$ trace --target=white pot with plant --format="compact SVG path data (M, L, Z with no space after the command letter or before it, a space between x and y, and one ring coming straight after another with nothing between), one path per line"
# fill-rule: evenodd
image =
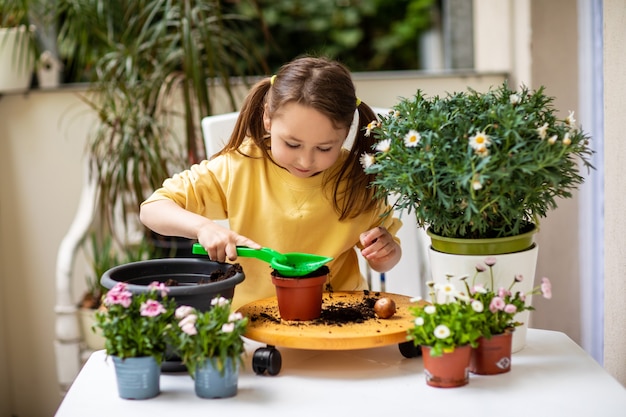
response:
M576 124L573 111L564 119L559 119L552 104L553 98L545 95L543 87L531 92L526 86L515 92L504 84L483 94L473 90L428 98L419 90L414 97L400 100L388 114L371 123L370 130L380 140L371 154L362 155L362 162L366 172L376 175L372 183L379 195L394 196L394 209L405 209L415 214L418 226L427 227L432 243L430 252L432 276L435 281L445 280L447 276L461 276L489 255L498 255L500 271L496 271L496 285L506 285L515 274L523 274L527 279L521 291L532 290L538 248L532 239L539 226L539 219L557 207L557 198L569 198L584 180L579 171L579 165L592 170L589 139ZM515 332L514 351L522 348L525 340L525 330ZM524 259L513 261L520 254Z
M0 92L15 92L26 91L30 86L36 59L35 27L30 24L29 14L38 4L38 0L8 0L0 2Z

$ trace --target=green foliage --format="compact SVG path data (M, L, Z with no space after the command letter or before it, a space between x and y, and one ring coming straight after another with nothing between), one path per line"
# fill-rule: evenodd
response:
M415 318L414 326L407 330L407 339L413 341L415 345L430 346L432 356L439 356L446 352L451 352L457 346L469 345L476 347L478 338L482 335L480 325L483 319L480 311L472 306L469 297L455 290L454 286L450 283L440 284L429 282L431 303L421 302L408 308Z
M222 297L212 299L210 310L204 312L200 312L188 306L180 306L176 311L176 318L180 320L177 324L172 326L169 337L172 345L187 367L190 374L195 377L196 369L208 360L213 361L217 369L223 372L227 357L243 363L242 355L244 348L242 336L246 329L248 320L239 313L231 313L231 306L230 301Z
M450 94L443 98L438 97L428 98L419 90L413 98L401 100L390 114L383 115L380 123L372 122L371 132L380 140L373 155L364 155L362 161L367 172L375 175L373 182L379 196L398 196L395 208L413 210L420 226L429 226L434 233L447 237L474 238L500 237L516 235L557 207L556 198L568 198L585 179L579 175L579 162L591 170L589 139L575 124L572 112L565 120L558 119L552 104L553 98L545 96L542 88L532 93L523 85L518 93L511 90L504 84L483 94L475 91ZM409 145L404 140L410 132L414 139Z
M250 38L258 41L257 49L263 52L270 67L274 70L283 63L303 54L324 55L341 61L354 71L394 70L419 68L418 55L418 35L430 26L433 0L348 0L344 1L326 0L259 0L236 2L235 10L258 21L257 26L247 28Z
M100 328L105 339L105 347L107 354L117 356L121 358L147 356L153 356L160 364L165 354L167 345L166 336L174 314L175 302L167 297L167 288L162 284L149 286L148 291L137 294L130 294L125 283L120 283L107 292L104 302L105 309L96 312L96 322L95 327ZM145 306L152 305L152 309Z
M0 27L16 27L22 25L29 26L29 21L28 16L31 6L36 1L30 0L0 0Z
M88 241L89 245L86 251L86 256L91 269L90 273L86 277L87 289L81 301L81 307L95 309L99 307L101 303L103 293L107 291L100 283L101 276L108 270L116 266L127 263L139 261L147 259L150 253L151 249L147 243L143 241L136 245L127 245L122 250L116 247L111 235L103 231L91 230L88 235Z

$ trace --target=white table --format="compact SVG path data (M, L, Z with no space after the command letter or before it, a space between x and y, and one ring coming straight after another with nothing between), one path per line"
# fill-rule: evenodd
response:
M370 349L343 351L316 351L279 348L283 358L282 370L275 376L260 376L253 373L251 364L252 352L261 345L248 340L248 356L240 376L238 394L233 398L208 400L195 397L192 379L185 373L168 373L161 376L161 395L149 400L123 400L118 397L112 362L103 351L94 352L74 382L57 412L56 417L193 416L271 416L275 417L332 416L360 417L401 415L425 417L440 416L560 416L626 416L626 390L564 333L530 329L527 338L527 346L512 357L512 371L496 376L470 376L470 384L460 388L444 389L428 387L425 383L421 358L406 359L400 354L397 345Z

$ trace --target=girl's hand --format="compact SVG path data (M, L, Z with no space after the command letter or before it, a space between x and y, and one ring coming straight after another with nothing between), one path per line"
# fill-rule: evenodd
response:
M237 255L236 246L246 246L255 249L260 249L261 245L227 228L225 228L213 222L207 222L202 228L198 230L197 240L206 250L210 259L219 262L224 262L227 258L230 262L237 260Z
M217 224L203 216L186 210L170 200L159 200L140 206L140 219L144 225L157 233L168 236L179 236L197 240L207 251L211 260L223 262L227 259L233 261L237 259L236 246L246 246L256 249L262 248L259 244L247 238Z
M360 241L364 248L361 253L373 269L379 272L386 272L395 266L399 261L401 257L401 247L393 238L391 234L383 227L377 227L360 234Z

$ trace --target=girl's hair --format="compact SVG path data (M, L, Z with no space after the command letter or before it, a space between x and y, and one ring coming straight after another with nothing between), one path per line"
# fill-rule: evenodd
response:
M241 152L240 146L247 137L251 138L267 158L271 160L268 137L264 127L263 116L266 104L270 119L285 104L293 102L315 109L330 119L336 128L345 128L347 133L353 121L355 109L359 111L355 140L343 165L333 175L324 177L324 186L332 185L332 201L341 220L357 217L360 213L374 209L380 202L374 198L375 190L369 185L374 175L366 174L360 163L360 155L371 151L376 139L365 134L367 125L377 117L369 106L357 101L355 89L349 70L338 62L322 58L304 57L285 64L274 77L261 80L254 85L244 102L229 142L215 156L232 151ZM342 180L346 181L345 186L339 187Z

